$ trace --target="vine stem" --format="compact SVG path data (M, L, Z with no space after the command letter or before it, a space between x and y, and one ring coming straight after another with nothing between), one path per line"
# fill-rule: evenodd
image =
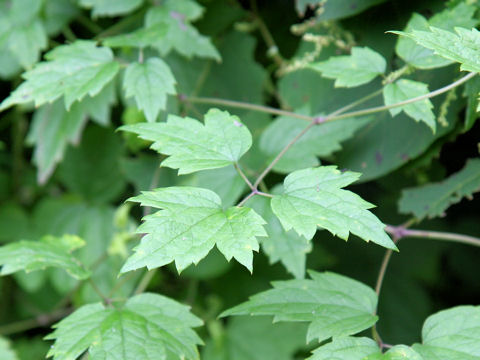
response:
M253 185L245 174L240 167L237 161L236 163L235 161L234 166L238 173L249 187L253 192L255 189L254 185Z
M136 295L140 294L144 292L148 286L150 282L156 273L158 269L159 268L148 271L144 274L139 283L133 294Z
M49 314L41 314L31 319L23 320L5 325L0 327L0 335L4 335L3 336L17 333L29 330L33 328L41 327L45 327L63 318L71 313L71 309L60 309L56 310Z

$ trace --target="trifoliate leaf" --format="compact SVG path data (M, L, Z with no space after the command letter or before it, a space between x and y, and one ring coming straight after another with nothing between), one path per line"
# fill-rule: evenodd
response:
M335 79L335 87L355 87L369 82L379 75L384 74L386 67L386 62L382 55L367 47L352 47L351 55L345 56L340 56L332 57L325 61L311 64L309 67L317 71L321 72L323 77Z
M431 26L428 31L413 30L410 32L391 32L399 35L406 36L422 46L434 51L434 53L444 58L461 64L460 70L475 72L480 72L480 59L476 56L480 49L480 32L474 28L470 30L459 27L455 27L455 33Z
M421 15L416 13L413 14L404 30L407 34L414 30L429 31L429 25L453 32L455 26L470 28L477 24L477 20L472 18L476 10L476 6L472 4L468 4L462 2L453 8L448 8L441 12L434 15L428 20ZM400 37L397 42L396 49L396 53L409 64L421 69L428 69L445 66L451 63L451 60L446 59L436 55L434 55L433 51L415 43L413 40L406 37Z
M465 360L477 360L480 356L480 349L478 345L480 342L480 306L460 306L446 310L441 311L431 316L426 320L422 329L422 344L414 344L413 349L421 355L426 360L432 359Z
M382 354L376 342L369 338L364 337L360 338L352 337L342 337L340 338L335 338L333 341L314 350L312 356L307 359L310 360L365 360L370 359L377 355L381 358Z
M18 360L18 358L16 354L12 348L10 342L6 339L2 337L0 337L0 353L2 356L2 360Z
M474 193L480 191L480 159L470 159L463 169L439 183L431 183L423 186L403 190L398 204L400 212L405 214L412 213L418 219L422 219L426 217L431 218L442 216L449 206L462 200L464 197L471 198Z
M94 41L78 40L72 44L58 46L44 56L48 61L39 63L32 69L23 74L25 81L7 98L0 105L0 111L5 109L15 104L27 103L33 101L37 107L45 103L54 101L63 95L67 111L75 101L81 100L87 95L93 96L99 93L115 76L119 69L119 64L113 60L113 52L107 47L97 47Z
M42 270L48 267L55 267L64 269L68 274L77 279L84 279L89 278L90 274L77 259L70 254L74 250L85 245L85 241L76 236L70 235L65 235L61 237L45 236L39 241L28 241L22 240L0 247L0 255L1 275L8 275L23 270L27 272Z
M130 33L107 38L103 40L103 45L110 47L128 47L143 48L151 45L159 41L167 32L168 27L164 23L159 23L146 28L142 28Z
M253 251L258 251L259 246L256 237L267 236L263 226L265 222L254 210L244 207L232 207L223 211L220 197L212 191L205 189L190 187L168 187L145 193L130 200L139 202L144 206L150 206L161 210L154 214L145 217L145 222L138 228L137 232L146 234L135 249L135 254L128 259L121 271L125 272L137 269L145 266L150 269L162 266L174 261L178 270L182 270L192 263L197 264L216 245L229 262L233 257L252 272Z
M252 207L267 223L265 226L268 236L261 239L262 248L268 256L271 263L281 261L287 270L297 278L304 278L305 274L306 258L307 254L311 251L312 246L310 241L294 232L293 230L285 231L279 221L273 213L269 205L269 200L264 197L256 196L247 202L247 205Z
M46 337L46 339L56 339L47 356L55 360L68 359L75 359L88 349L90 360L114 359L121 360L180 359L198 359L198 352L196 346L202 342L198 335L190 328L202 325L202 320L191 314L188 307L161 295L144 293L131 298L120 308L106 307L100 303L85 305L66 318L54 325L55 331Z
M144 111L146 117L149 122L155 122L160 110L165 109L168 94L174 95L176 93L174 85L176 81L167 64L159 58L150 58L143 63L133 63L128 66L126 70L123 86L126 92L126 97L134 97L137 105L139 109Z
M424 95L429 94L428 85L420 82L404 79L400 79L394 83L388 84L384 87L383 91L384 101L387 106L413 98ZM435 116L432 111L433 105L429 99L425 99L399 107L393 108L389 110L392 116L399 114L402 110L409 116L415 120L425 122L435 133L436 127Z
M341 142L353 136L355 132L367 124L373 118L369 117L361 118L350 118L339 121L328 122L315 127L310 130L296 142L274 166L273 170L283 173L288 173L300 169L319 165L317 157L323 157L328 156L341 149ZM308 123L299 119L281 116L269 125L263 132L260 139L260 147L263 153L268 156L268 160L272 161L292 139L306 127Z
M79 0L79 5L85 8L92 9L92 17L103 16L109 16L111 17L126 14L133 11L137 8L143 4L143 0Z
M310 322L307 335L307 341L317 338L320 342L331 337L351 335L359 332L372 326L377 320L377 316L373 315L376 307L377 297L374 291L367 286L350 278L328 272L321 273L308 271L312 279L304 280L273 281L273 289L259 293L251 297L249 301L223 312L220 316L239 315L274 315L274 321L295 321Z
M385 225L374 215L367 210L375 206L364 200L354 193L341 188L355 182L361 174L348 171L342 173L333 166L324 166L316 168L310 168L293 172L284 179L284 189L282 195L275 195L271 202L272 210L279 219L286 231L293 229L308 239L312 239L318 227L326 229L341 238L347 240L350 232L367 241L372 241L387 248L396 249L396 247L384 230Z
M145 24L147 28L153 25L160 23L166 24L168 28L167 34L158 41L154 46L162 55L166 55L173 49L182 55L189 58L196 56L220 60L220 56L218 52L212 44L210 39L198 33L197 29L190 24L190 21L194 20L201 16L202 12L202 8L193 1L189 0L178 1L174 0L166 0L159 6L153 7L147 12Z
M215 109L210 109L205 116L205 125L192 118L183 118L173 115L169 115L167 122L151 124L145 123L124 126L120 129L138 134L142 139L153 141L152 148L160 153L171 156L162 162L162 166L179 169L179 174L186 174L201 170L213 169L227 166L238 161L241 157L252 146L252 138L248 129L242 124L237 116L232 116L228 112Z

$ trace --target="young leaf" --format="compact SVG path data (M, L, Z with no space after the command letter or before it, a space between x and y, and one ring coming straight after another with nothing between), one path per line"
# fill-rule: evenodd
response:
M335 87L355 87L369 82L379 75L384 74L386 67L386 62L382 55L367 47L352 47L351 55L332 57L326 61L314 63L308 66L314 70L321 72L323 77L335 79Z
M162 166L179 169L179 174L185 174L197 171L218 168L227 166L238 161L243 154L252 146L252 138L248 129L241 123L239 118L219 109L210 109L205 116L205 125L192 118L183 118L173 115L169 115L167 122L151 124L142 123L124 126L120 129L138 134L142 139L153 141L152 149L171 156L162 162Z
M175 79L168 65L162 60L156 57L147 59L144 63L133 63L128 66L126 70L123 85L126 91L126 97L134 97L137 105L139 109L144 111L146 117L149 122L155 122L160 110L165 108L168 93L172 95L176 94L175 87Z
M441 182L437 183L431 183L420 187L403 190L398 205L400 212L405 214L412 213L417 219L432 218L443 215L447 208L451 205L461 201L463 197L471 198L474 193L480 190L480 159L470 159L466 164L463 169Z
M349 360L364 360L377 359L376 355L379 359L383 359L381 351L375 341L369 338L363 337L359 338L355 337L342 337L340 338L335 338L333 341L322 346L313 351L313 355L306 360L330 360L334 359Z
M202 321L190 313L188 307L161 295L144 293L130 298L122 308L106 307L100 303L85 305L55 325L56 330L45 339L55 339L55 343L51 348L47 355L55 360L68 359L75 359L88 349L91 360L111 358L122 360L179 359L198 359L197 345L203 342L191 328L202 325Z
M32 69L23 74L25 81L0 104L0 111L5 109L15 104L21 104L33 101L37 107L48 102L52 102L59 98L63 95L67 111L75 101L81 100L87 95L93 96L99 93L115 76L119 69L119 64L113 60L113 52L107 47L97 47L94 41L78 40L71 44L58 46L44 56L48 61L39 63Z
M263 226L265 222L254 210L244 207L232 207L224 211L221 204L221 199L212 191L205 189L190 187L168 187L145 193L130 200L139 202L144 206L149 206L162 209L156 213L145 217L145 222L138 228L137 232L146 234L135 249L135 254L128 258L121 272L131 271L145 266L150 269L162 266L174 261L178 270L181 271L193 263L197 264L216 245L229 262L233 257L252 272L253 251L258 251L258 243L256 237L267 236Z
M408 37L420 45L432 50L438 55L444 58L461 64L460 70L475 72L480 72L480 60L476 55L480 49L480 32L474 28L470 30L459 27L455 27L455 33L435 27L430 27L428 31L413 30L410 32L405 32L393 31L392 33Z
M143 0L79 0L80 5L85 8L92 9L92 17L105 16L109 16L111 17L126 14L133 11L137 8L143 4Z
M354 334L370 327L377 321L377 316L373 315L376 307L377 297L374 291L367 286L350 278L328 272L320 273L313 271L308 271L312 279L304 280L273 281L273 288L255 295L248 301L223 312L220 316L241 315L274 315L274 321L295 321L310 322L307 335L307 341L317 338L320 342L331 337L344 336Z
M422 331L422 344L414 344L413 349L421 355L424 359L472 360L477 359L480 355L480 351L478 345L480 342L480 307L476 306L460 306L446 310L441 311L431 316L425 321Z
M85 243L81 238L71 235L65 235L61 237L45 236L39 241L28 241L22 240L0 247L0 263L1 267L0 275L8 275L23 270L27 272L42 270L48 267L55 267L64 269L68 274L77 279L84 279L89 278L90 274L77 259L70 254L74 250L85 245Z
M154 46L162 55L166 55L173 49L182 55L188 58L196 56L214 59L220 61L220 55L208 38L199 34L196 28L191 26L190 22L200 17L202 13L202 8L192 0L185 0L181 1L171 0L166 0L159 6L153 7L147 12L145 23L147 28L153 25L160 23L166 24L168 28L167 33L163 38L159 39Z
M18 358L16 354L11 347L10 343L6 338L0 337L0 353L2 357L2 360L18 360Z
M275 195L271 202L272 210L279 219L286 231L293 229L299 234L309 239L313 238L318 226L327 230L343 239L347 240L350 232L367 241L372 241L387 248L396 249L395 245L384 230L385 225L374 215L368 210L374 206L362 199L354 193L341 188L355 182L361 174L347 171L342 173L333 166L323 166L316 168L310 168L293 172L284 179L284 189L282 195Z
M394 83L388 84L384 87L383 92L384 99L387 106L403 101L423 95L429 94L428 86L423 83L411 80L401 79ZM415 120L425 122L435 133L436 127L435 116L432 111L433 105L429 99L426 99L399 107L393 108L389 110L392 116L399 114L402 110L409 116Z
M110 37L103 40L103 45L110 47L127 47L144 48L150 46L154 44L167 33L168 28L164 23L159 23L146 28L141 28L131 33Z

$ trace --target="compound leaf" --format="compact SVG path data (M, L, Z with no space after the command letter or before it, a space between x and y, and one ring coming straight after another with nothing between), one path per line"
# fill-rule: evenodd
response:
M135 254L130 257L122 268L121 273L137 269L145 266L150 269L162 266L174 261L178 270L181 271L193 263L197 264L215 245L224 255L228 261L233 257L252 272L253 251L258 251L258 242L256 237L267 236L263 226L265 222L254 210L244 207L231 207L224 211L219 197L212 191L205 189L190 187L168 187L145 193L130 200L139 202L144 206L150 206L161 209L156 213L145 217L145 222L138 228L137 232L146 234L135 249Z
M347 240L350 232L367 241L372 241L387 248L396 249L396 247L384 230L385 225L374 215L368 210L374 206L364 200L354 193L341 188L357 180L361 174L347 171L342 173L334 166L324 166L316 168L310 168L293 172L284 179L284 189L282 195L275 195L271 202L272 210L279 219L286 231L293 228L298 234L310 239L314 236L318 226L327 230L343 239Z
M272 282L273 288L253 296L246 302L223 312L220 316L239 315L274 315L274 321L295 321L310 322L307 335L307 341L317 338L320 342L331 337L351 335L359 332L372 326L377 320L377 316L373 315L376 307L377 297L374 291L367 286L350 278L328 272L320 273L313 271L309 271L311 279L300 279Z
M0 111L5 109L15 104L27 103L33 101L37 107L48 102L52 102L64 95L65 106L68 110L75 101L81 100L87 95L93 96L99 93L115 76L119 69L119 64L113 60L113 52L107 47L97 47L95 41L78 40L71 44L58 46L44 56L48 61L38 63L33 69L26 72L22 75L26 80L7 98L0 105Z
M480 342L480 306L459 306L447 310L441 311L429 317L425 322L422 329L422 344L414 344L413 349L426 359L472 360L480 358L480 349L478 345Z
M55 325L56 330L45 339L55 339L55 343L51 348L47 356L51 356L55 359L75 359L88 349L90 359L95 360L110 358L124 360L177 359L198 359L198 352L196 346L202 342L198 335L190 328L202 325L202 321L195 316L191 314L188 307L161 295L145 293L130 298L122 308L107 308L100 303L85 305Z
M23 240L11 243L0 248L0 255L1 275L8 275L23 270L27 272L42 270L48 267L53 267L62 268L73 277L77 279L84 279L89 278L90 274L77 259L70 254L74 250L85 245L85 241L78 237L73 235L65 235L61 237L45 236L39 241L29 241Z
M238 161L243 154L252 146L252 137L248 129L242 124L237 116L232 116L228 112L215 109L210 109L205 116L205 125L192 118L183 118L170 114L166 123L157 123L153 124L141 123L121 127L120 129L138 134L142 139L153 141L152 149L171 156L162 162L162 166L179 169L179 174L185 174L197 171L218 168L227 166Z
M133 11L137 8L143 4L143 0L80 0L79 3L84 8L92 9L92 17L103 16L107 16L111 17L126 14Z
M426 217L431 218L442 216L449 206L458 202L464 197L471 198L474 193L480 190L480 159L470 159L466 164L464 168L443 181L438 183L432 183L419 187L403 190L398 204L400 213L413 213L417 219L422 219Z
M386 62L382 55L367 47L352 47L351 55L345 56L340 56L332 57L325 61L311 64L310 67L314 70L321 72L323 77L335 79L335 87L355 87L369 82L379 75L384 74L386 67Z
M146 117L149 122L155 122L160 110L166 109L167 94L176 95L175 86L175 79L169 67L162 59L156 57L147 59L144 63L140 63L136 62L129 65L126 70L123 85L126 91L126 97L134 97L137 105L139 109L144 111Z
M416 97L428 94L429 92L427 84L411 80L401 79L394 83L388 84L384 87L383 92L384 99L387 106ZM436 127L435 116L432 111L433 105L429 99L424 99L399 107L393 108L389 110L392 116L399 114L402 110L409 116L415 120L425 122L435 133Z

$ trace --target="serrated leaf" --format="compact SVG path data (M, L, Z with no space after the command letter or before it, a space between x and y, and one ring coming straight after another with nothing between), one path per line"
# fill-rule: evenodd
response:
M476 10L475 5L462 2L453 8L448 8L441 12L434 15L428 20L421 15L414 13L408 23L404 31L408 33L414 30L421 30L428 31L430 26L441 28L445 30L452 31L457 26L468 28L475 26L478 21L472 18ZM452 62L434 54L432 50L417 44L411 39L404 37L398 39L396 46L396 53L409 64L421 69L428 69L445 66Z
M347 241L350 232L367 241L372 241L387 248L396 249L395 245L384 230L385 225L374 215L368 210L374 206L364 200L354 193L341 188L355 182L361 174L348 171L342 173L334 166L323 166L316 168L310 168L293 172L284 179L284 189L282 195L275 195L271 201L272 210L279 219L286 231L293 229L299 234L309 239L313 238L318 226Z
M80 280L88 278L90 274L77 259L70 254L74 250L85 245L85 241L76 236L70 235L65 235L61 237L46 236L39 241L30 241L22 240L0 247L0 255L1 275L8 275L23 270L27 272L42 270L48 267L56 267L64 270L73 277Z
M78 40L71 44L58 46L44 56L47 61L38 63L33 69L26 72L22 75L26 80L0 104L0 111L13 105L27 103L34 101L37 107L48 102L52 102L63 96L67 111L75 101L82 100L86 95L95 96L115 77L119 69L119 64L113 60L113 52L107 47L97 47L95 41Z
M10 343L6 338L0 337L0 353L2 357L2 360L18 360L18 358L16 354L12 348Z
M276 281L272 283L273 288L250 297L250 300L223 312L220 316L241 315L274 315L274 321L295 321L310 322L307 335L307 341L317 338L320 342L331 337L351 335L359 332L372 326L377 320L377 316L373 315L376 307L377 297L374 291L367 286L350 278L328 272L320 273L313 271L309 271L312 280L298 280Z
M437 183L432 183L416 188L406 189L402 191L402 196L399 201L398 205L400 213L412 213L418 219L422 219L426 217L431 218L442 216L449 206L459 202L465 197L470 198L476 192L480 190L480 159L470 159L466 164L463 169L441 182Z
M162 166L179 169L179 174L186 174L201 170L214 169L230 165L238 161L243 154L252 146L252 138L250 132L240 121L238 117L217 109L210 109L205 116L205 125L192 118L183 118L170 114L166 123L158 123L152 124L142 123L124 126L120 129L138 134L142 139L153 141L151 148L170 157L162 162Z
M161 295L144 293L130 298L122 308L106 308L100 303L83 306L55 325L56 330L45 339L55 339L55 343L51 348L47 356L56 359L75 359L88 349L91 360L99 360L109 358L121 360L179 359L198 359L197 345L203 342L191 328L202 325L202 321L190 313L188 307Z
M388 84L383 88L383 93L385 105L390 105L413 98L424 95L429 94L428 85L420 82L404 79L400 79L394 83ZM393 108L389 110L392 116L395 116L402 111L415 120L425 122L435 133L436 127L435 116L432 111L433 105L429 99L424 99L419 101L399 107Z
M189 0L178 1L172 0L166 0L159 6L151 8L146 15L145 24L147 28L153 25L160 23L166 24L168 28L166 35L161 40L156 42L154 46L163 56L166 55L173 49L182 55L188 58L195 56L215 59L219 62L220 56L218 52L212 44L209 38L201 35L196 28L191 25L190 21L199 18L202 13L202 8L193 1Z
M126 97L134 97L137 105L139 109L144 111L146 117L149 122L155 122L160 110L166 109L167 94L176 95L175 86L176 81L168 66L161 58L148 58L144 63L140 63L134 62L127 67L125 74L123 86L126 92Z
M313 355L307 359L310 360L366 360L378 355L381 359L381 352L376 342L369 338L364 337L360 338L352 337L342 337L333 339L333 341L322 346L313 351Z
M108 16L112 17L129 13L141 6L144 0L79 0L80 5L85 8L92 9L92 17L104 16Z
M410 32L405 32L393 31L392 33L408 37L420 45L434 51L434 53L444 58L461 64L460 69L464 71L480 72L480 60L475 56L480 50L480 32L474 28L470 30L459 27L455 27L455 33L441 29L436 27L430 26L428 31L413 30Z
M273 213L269 205L269 200L264 197L256 196L247 202L247 205L252 207L267 223L265 227L268 236L261 239L262 248L268 256L271 264L280 260L287 270L297 278L304 278L305 274L306 258L307 254L312 250L312 245L310 241L294 232L293 230L285 231L279 221Z
M480 307L476 306L459 306L447 310L441 311L429 317L425 322L422 331L422 344L414 344L413 349L421 355L424 359L455 360L477 360L480 356L480 349L478 345L480 342Z
M308 66L313 70L321 72L323 77L335 79L335 87L355 87L369 82L379 75L384 74L386 67L386 62L382 55L367 47L353 47L351 51L351 55L345 56L340 56L332 57L325 61L314 63Z
M166 35L168 29L167 25L162 23L158 23L147 28L141 28L133 32L112 37L106 38L102 41L103 45L110 47L127 47L144 48L153 44L159 41L162 37Z
M258 251L259 246L256 237L267 236L263 227L265 222L256 212L249 208L243 207L232 207L224 211L219 197L212 191L205 189L190 187L167 187L144 193L130 200L139 202L144 206L150 206L161 210L144 218L145 222L138 228L137 232L146 234L135 249L135 254L128 258L121 272L131 271L145 266L150 269L162 266L174 261L178 270L181 271L191 264L197 264L216 245L228 261L233 257L252 272L253 251Z
M325 157L341 149L341 142L351 137L357 131L373 119L364 116L363 118L350 118L340 121L328 122L315 127L310 130L295 143L275 165L273 170L282 173L288 173L295 170L319 165L317 157ZM268 160L272 161L292 139L308 125L305 121L299 119L281 116L279 117L264 130L260 138L260 148L264 154L268 156Z

